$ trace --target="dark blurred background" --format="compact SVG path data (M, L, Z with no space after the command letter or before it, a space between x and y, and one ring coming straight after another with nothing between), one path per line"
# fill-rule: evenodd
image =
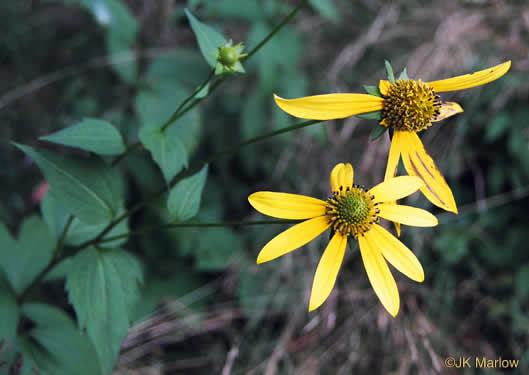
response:
M460 215L442 212L416 193L408 203L431 210L441 221L436 228L404 228L401 239L417 254L426 271L425 283L417 284L394 271L401 297L401 310L395 320L382 307L368 282L357 248L349 250L333 292L322 308L308 314L308 298L316 265L327 241L326 236L287 256L257 267L254 262L261 247L284 228L274 225L254 227L179 229L132 238L125 247L141 259L146 275L143 296L133 316L137 317L124 344L115 374L497 374L507 369L446 369L444 358L465 356L521 360L513 373L529 374L529 253L528 249L529 171L529 5L526 1L472 0L443 1L312 0L269 44L244 65L248 74L230 78L182 123L182 137L194 161L202 159L237 142L296 122L274 106L273 92L287 98L333 92L362 92L362 85L373 85L385 78L384 59L390 60L397 73L407 66L410 78L435 80L472 72L512 59L511 72L487 86L442 95L443 99L460 102L466 112L435 125L420 137L453 189ZM0 193L0 218L15 235L25 217L40 213L39 205L47 186L36 166L8 142L51 147L36 140L40 137L89 117L103 118L118 126L129 143L136 140L139 126L161 122L209 73L183 11L184 7L237 43L242 41L248 49L256 45L298 2L269 0L55 0L5 0L0 3ZM389 146L387 135L373 142L368 138L376 122L354 118L318 124L244 149L237 154L212 163L199 219L205 221L262 219L247 203L247 196L257 190L292 192L326 199L329 172L337 162L352 162L356 182L370 187L383 179ZM121 165L129 205L164 185L163 176L145 150L133 152ZM131 218L132 228L164 221L163 202ZM68 303L60 280L46 285L41 297L68 310Z

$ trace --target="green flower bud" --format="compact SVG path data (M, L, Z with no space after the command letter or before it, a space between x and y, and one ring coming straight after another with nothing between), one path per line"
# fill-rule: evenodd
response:
M241 57L242 58L248 55L246 54L241 54L244 48L241 42L233 47L231 40L221 47L218 47L216 73L220 74L228 72L232 73L239 72L243 73L245 72L240 61Z

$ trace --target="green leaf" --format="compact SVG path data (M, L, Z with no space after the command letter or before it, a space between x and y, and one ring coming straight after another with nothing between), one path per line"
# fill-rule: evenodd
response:
M41 209L43 218L51 232L57 240L61 237L67 222L70 215L63 207L59 206L55 197L50 190L45 196L41 202ZM77 246L98 236L112 220L98 224L87 224L81 221L77 218L73 218L64 241L65 245L73 246ZM104 239L129 232L128 219L122 221L109 232L105 235ZM109 242L104 242L99 245L105 248L113 248L121 245L127 241L127 237ZM117 217L125 212L124 207L120 207L117 213Z
M31 303L22 305L22 313L36 324L35 328L30 330L28 336L22 337L18 340L18 346L22 349L24 356L24 362L29 361L44 374L55 375L69 375L73 374L86 375L100 375L104 373L100 370L95 349L87 337L81 334L70 317L60 310L52 306L38 303Z
M356 116L363 119L372 120L376 120L380 121L382 117L382 111L373 111L375 112L370 112L357 115Z
M187 167L188 163L187 152L184 145L177 136L167 132L162 132L160 126L156 125L154 126L145 126L140 129L139 138L143 145L150 151L153 158L162 171L166 182L169 183L172 179L178 173L185 167Z
M76 255L70 265L66 283L69 299L76 312L80 328L86 330L96 349L103 374L110 374L115 365L119 352L121 342L126 335L129 324L129 317L138 295L138 284L142 282L142 272L140 264L131 254L119 249L104 251L88 248Z
M199 236L198 241L199 242L194 255L197 260L197 266L198 270L211 271L225 270L232 261L235 255L241 251L242 247L242 242L239 235L229 228L217 228L205 228L203 233Z
M195 96L196 99L201 99L206 97L209 93L209 85L210 87L209 81Z
M378 86L370 85L364 85L363 87L366 92L367 93L378 97L382 97L382 96L379 90Z
M39 138L47 141L64 145L74 147L93 152L100 155L118 155L124 152L126 148L120 133L117 129L108 122L97 119L87 118L79 123L50 135Z
M395 78L394 75L393 70L389 61L387 60L385 60L385 67L387 74L388 79L391 84L392 84L395 82Z
M28 146L16 144L17 147L23 151L35 161L44 174L59 205L63 206L85 223L92 224L98 224L102 222L106 222L115 216L119 204L120 198L114 182L116 171L112 171L109 166L105 165L102 161L90 159L75 159L71 157L65 158L51 152L43 150L38 151Z
M519 268L516 275L515 288L517 296L520 300L526 300L529 295L529 264L525 264Z
M379 124L375 128L372 132L371 136L371 140L375 140L377 139L385 133L388 129L388 128L384 126Z
M174 111L176 106L184 100L189 94L176 79L178 75L174 77L159 76L155 74L152 74L153 85L147 90L141 90L136 99L136 110L141 123L146 124L155 124L159 126L163 124L170 118ZM200 112L196 109L188 112L169 126L165 131L169 136L178 138L184 144L188 155L195 149L198 144L201 127Z
M19 318L19 308L15 297L8 282L5 278L1 270L0 271L0 342L4 341L8 345L10 345L12 340L16 337Z
M211 27L201 22L193 16L189 10L185 9L186 15L190 23L192 29L197 39L201 51L208 64L213 68L216 66L218 47L222 47L227 41L225 39L220 33Z
M208 166L206 164L201 170L192 176L182 180L175 185L170 191L168 199L168 209L172 220L178 222L183 222L195 216L199 211L202 193L207 179Z
M408 80L409 78L407 73L407 69L406 66L400 74L398 78L398 80Z
M311 5L322 15L334 23L338 24L340 20L339 14L335 5L332 0L310 0Z
M18 236L18 241L13 241L9 236L3 224L0 224L0 236L2 244L0 251L1 266L14 292L18 295L27 288L38 274L48 265L52 258L55 242L47 227L41 219L35 216L31 216L24 221Z

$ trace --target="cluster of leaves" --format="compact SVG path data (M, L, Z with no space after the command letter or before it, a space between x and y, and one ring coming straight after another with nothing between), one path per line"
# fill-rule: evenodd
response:
M222 227L208 229L207 233L194 228L183 228L156 235L145 235L136 244L127 241L131 231L129 218L134 211L126 209L126 198L130 193L126 178L130 173L139 189L140 209L148 206L146 214L136 219L138 226L150 223L149 230L165 224L182 223L196 216L198 221L219 221L225 216L221 185L215 178L210 179L203 205L201 201L208 174L208 164L189 163L199 144L203 114L193 106L208 96L212 75L208 76L208 64L218 78L217 85L228 75L245 72L241 62L247 57L241 44L235 46L214 28L203 23L185 9L185 13L207 66L195 51L180 49L157 58L145 68L133 58L140 27L129 9L119 0L62 0L63 5L84 8L105 31L106 49L112 68L124 84L134 87L134 113L111 113L105 118L85 118L70 126L39 139L66 148L60 152L18 144L14 144L37 164L50 188L41 202L41 217L32 216L24 221L16 241L4 225L0 229L3 260L0 269L0 297L3 307L0 332L3 341L0 362L3 368L13 368L18 362L19 373L80 374L108 374L112 372L131 321L146 316L154 309L162 297L183 295L201 284L201 273L224 270L242 248L242 239L234 230ZM245 128L240 132L244 138L266 131L264 114L256 123L254 110L263 111L262 101L285 77L294 75L301 84L293 95L303 95L307 79L296 71L301 45L296 33L287 28L266 43L264 57L248 67L259 72L258 88L248 99L249 110L242 114ZM269 2L265 12L245 12L254 27L249 33L248 44L255 47L271 33L278 16L292 10L278 2ZM76 322L56 305L32 302L42 294L39 285L63 279L69 302L75 311ZM223 11L226 18L241 16L237 12L245 3L227 2L220 6L216 3L203 3L206 12ZM313 1L314 6L335 20L336 14L326 1ZM242 277L241 298L244 306L249 285L256 285L251 277ZM138 245L149 253L141 262L133 253ZM150 151L150 158L132 153L138 145ZM195 265L184 266L181 261L187 257L195 258ZM122 158L127 158L126 171L119 164ZM176 250L167 254L165 243ZM160 262L161 258L173 258L172 262ZM243 256L242 263L251 262ZM139 291L146 277L146 285ZM88 363L79 369L79 363Z

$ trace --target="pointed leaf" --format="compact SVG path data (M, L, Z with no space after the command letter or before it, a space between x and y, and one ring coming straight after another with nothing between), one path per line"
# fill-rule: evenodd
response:
M168 132L162 132L159 126L145 126L140 129L139 138L143 145L150 151L153 158L162 171L166 182L169 183L174 176L182 170L188 163L187 152L184 145L178 137Z
M171 189L168 199L168 209L172 220L179 222L185 221L191 218L197 214L200 207L201 196L206 182L208 167L206 164L200 171L192 176L182 180Z
M125 145L120 133L114 126L107 122L102 120L90 118L87 118L82 121L74 125L47 136L39 138L55 143L78 148L92 152L101 155L119 155L125 151Z
M388 129L388 128L384 126L379 124L374 129L371 134L371 140L375 140L377 139L385 133Z
M11 345L11 341L16 337L19 318L19 308L15 297L10 287L1 270L0 271L0 342L7 343L8 346Z
M4 269L5 275L13 290L17 295L30 285L33 280L48 264L51 260L55 243L48 229L41 219L34 215L23 222L17 241L9 240L5 240L9 235L4 226L0 223L0 238L4 238L3 243L9 243L8 247L1 246L0 253L1 264Z
M373 85L363 85L364 89L368 94L373 95L378 97L382 97L378 87Z
M409 78L407 73L407 69L406 66L400 74L398 78L398 80L408 80Z
M387 74L388 79L391 84L393 84L395 81L394 73L391 65L389 61L387 60L385 60L385 67Z
M27 361L44 374L63 375L77 374L82 375L99 375L103 374L100 369L95 349L89 339L79 331L70 317L62 311L52 306L38 303L31 303L22 305L22 313L37 325L29 331L29 336L22 337L17 341L23 352L25 365Z
M36 150L31 147L17 144L16 146L33 159L42 171L51 187L54 195L60 205L66 208L81 220L90 224L105 222L114 217L117 210L120 195L116 188L114 181L116 172L102 162L91 159L75 159L71 157L66 158L45 150Z
M364 119L371 120L375 120L380 121L382 117L382 111L373 111L375 112L371 112L355 115L358 117Z
M41 208L42 216L52 234L56 240L60 238L70 215L63 207L59 206L54 194L50 191L45 196L41 202ZM77 218L73 218L66 236L64 243L70 246L77 246L85 242L94 238L102 232L111 221L103 222L99 224L87 224L81 221ZM121 222L113 228L110 232L106 234L104 238L108 238L129 232L127 219ZM127 241L127 237L113 241L100 243L100 246L106 248L112 248L120 245ZM117 213L118 216L124 212L124 208L121 206Z
M185 9L186 15L190 23L192 29L197 39L201 51L208 64L213 68L216 66L216 63L218 51L217 47L221 47L227 42L223 36L217 31L211 27L201 22L190 13L189 10Z
M135 258L123 250L100 251L93 248L87 248L73 258L69 268L66 284L70 301L76 312L80 328L86 330L96 349L103 374L110 374L115 365L122 340L126 336L129 325L129 317L138 295L138 283L142 282L142 275L141 266Z

